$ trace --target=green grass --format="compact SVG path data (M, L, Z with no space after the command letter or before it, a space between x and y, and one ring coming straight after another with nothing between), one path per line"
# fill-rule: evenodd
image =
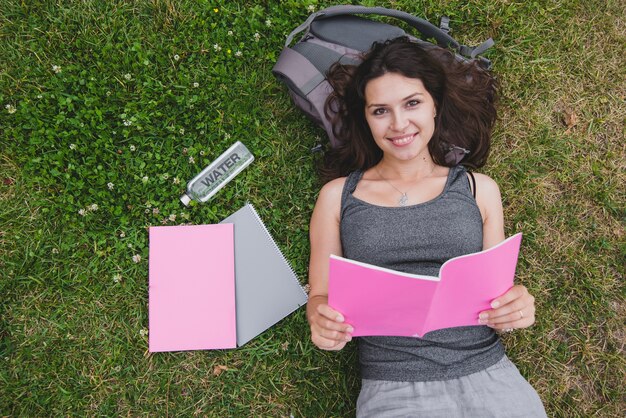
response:
M296 110L270 72L288 32L307 17L309 4L319 9L333 3L311 0L274 2L176 1L3 1L0 10L0 333L0 416L352 416L359 384L354 346L336 354L319 351L311 345L303 309L238 350L148 354L147 344L148 225L216 223L249 201L254 204L302 281L307 282L308 222L319 186L310 150L324 135ZM521 231L525 235L517 278L537 296L537 324L532 328L503 336L507 351L544 400L549 416L623 416L625 369L624 296L626 151L624 129L626 118L624 4L618 0L558 0L533 2L404 0L391 2L364 1L359 4L391 6L437 22L442 15L451 16L452 35L464 43L477 44L491 35L497 44L489 53L502 84L501 112L489 164L484 169L502 186L507 234ZM209 202L186 208L177 201L187 182L237 139L245 143L257 159Z

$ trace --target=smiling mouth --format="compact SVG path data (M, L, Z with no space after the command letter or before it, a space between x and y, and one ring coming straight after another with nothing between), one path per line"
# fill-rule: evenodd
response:
M414 132L413 134L409 134L397 137L386 138L390 141L395 145L398 146L405 145L411 142L416 134Z

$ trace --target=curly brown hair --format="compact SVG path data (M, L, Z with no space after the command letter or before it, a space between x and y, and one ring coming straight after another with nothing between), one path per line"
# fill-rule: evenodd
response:
M496 105L497 83L493 75L473 61L462 60L451 52L442 48L401 37L374 45L358 66L336 63L326 75L334 91L328 98L326 104L326 115L332 119L334 132L339 141L339 145L326 151L320 167L320 176L326 181L343 176L357 169L366 170L380 161L383 154L374 141L365 117L365 88L368 82L387 73L397 73L406 77L420 79L433 99L436 107L435 130L427 148L436 164L450 167L459 163L458 159L449 157L454 153L466 154L460 163L470 168L480 168L486 163L491 141L491 133L497 117Z

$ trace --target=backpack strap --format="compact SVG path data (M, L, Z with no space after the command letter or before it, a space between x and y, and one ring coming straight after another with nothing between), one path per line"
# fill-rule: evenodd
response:
M445 31L425 20L405 12L381 7L371 7L348 5L339 5L324 9L310 15L307 20L293 30L288 36L284 47L289 47L296 35L304 30L308 30L312 22L317 19L329 18L334 16L362 14L373 14L392 17L399 19L407 23L417 30L427 38L434 38L439 46L451 48L466 57L475 58L494 44L491 38L481 44L477 47L471 47L460 44ZM488 60L481 58L481 61L485 60L490 65Z
M483 53L495 44L492 38L490 38L474 48L463 45L461 46L459 52L463 55L469 57L473 59L478 59L481 66L486 70L490 70L492 65L490 60L484 57L479 57L479 55Z
M440 29L446 33L447 34L449 34L450 30L449 24L450 20L449 17L445 16L442 16L440 20Z

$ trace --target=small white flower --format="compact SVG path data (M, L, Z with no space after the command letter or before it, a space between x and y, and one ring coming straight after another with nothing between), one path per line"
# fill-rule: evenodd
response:
M98 210L99 206L98 205L94 203L95 204L93 204L89 206L89 210L94 211Z
M221 47L219 44L214 44L213 46L214 50L219 52L219 50L220 52L222 48Z
M180 128L179 131L179 132L182 136L183 134L184 136L185 130L184 128Z
M73 143L69 145L69 147L71 150L75 150L77 148L76 144L73 144Z
M174 61L178 61L180 58L180 56L178 54L174 54Z
M37 96L38 99L42 99L44 97L40 94L38 95Z
M315 5L312 4L307 7L308 12L314 12L315 10Z
M230 30L227 32L228 36L233 36L234 34L232 30Z
M84 216L85 216L86 212L86 210L85 209L81 209L78 211L79 215Z
M118 283L120 283L122 278L120 274L115 274L113 277L113 282L117 284Z
M205 151L203 150L202 150L199 152L200 156L204 156L205 155Z
M138 263L141 261L141 255L137 254L135 256L134 254L132 258L133 262Z
M238 50L235 52L235 56L237 57L241 57L243 55L242 51Z
M135 145L130 145L130 146L129 148L131 152L134 152L136 149Z
M112 94L111 91L107 91L106 94L107 97L111 95Z
M181 181L177 178L179 177L175 177L173 180L173 184L178 185L180 182Z
M193 85L194 88L198 88L199 87L199 83L198 82L194 82Z
M141 329L139 332L139 334L143 337L148 335L148 330L144 329Z
M132 79L132 75L130 73L126 73L124 76L125 79L129 81Z
M259 41L261 36L257 31L254 35L254 37L255 41Z
M193 156L190 156L189 159L189 163L191 164L195 163L195 158L194 160Z
M130 126L132 125L132 121L124 119L123 122L124 126Z
M53 65L52 68L53 71L58 74L59 73L63 70L62 69L61 67L57 65Z
M129 249L132 249L133 247L131 243L128 243L127 246Z
M144 211L145 215L146 214L150 213L150 211L147 207Z
M9 114L11 114L15 113L17 109L12 105L10 104L5 105L5 107L7 110Z
M152 213L156 215L160 213L159 209L155 207L154 209L153 207Z
M176 219L176 214L170 214L168 218L170 222L171 220L173 223Z
M200 132L200 135L204 135L205 133L204 129L203 131L202 129Z
M107 183L107 186L109 190L113 190L114 188L114 184L112 182L108 182L110 183Z
M152 203L150 201L146 201L145 205L147 208L151 208L152 207Z
M272 23L270 19L267 19L265 22L265 24L267 27L271 27L272 25Z
M123 232L120 232L119 236L120 238L124 238L126 237L125 232L121 231Z
M53 248L52 251L53 254L57 254L59 253L59 249L57 248Z
M230 140L231 136L229 133L226 133L224 136L226 140Z
M145 183L147 183L149 179L148 176L143 176L142 178L142 182Z

